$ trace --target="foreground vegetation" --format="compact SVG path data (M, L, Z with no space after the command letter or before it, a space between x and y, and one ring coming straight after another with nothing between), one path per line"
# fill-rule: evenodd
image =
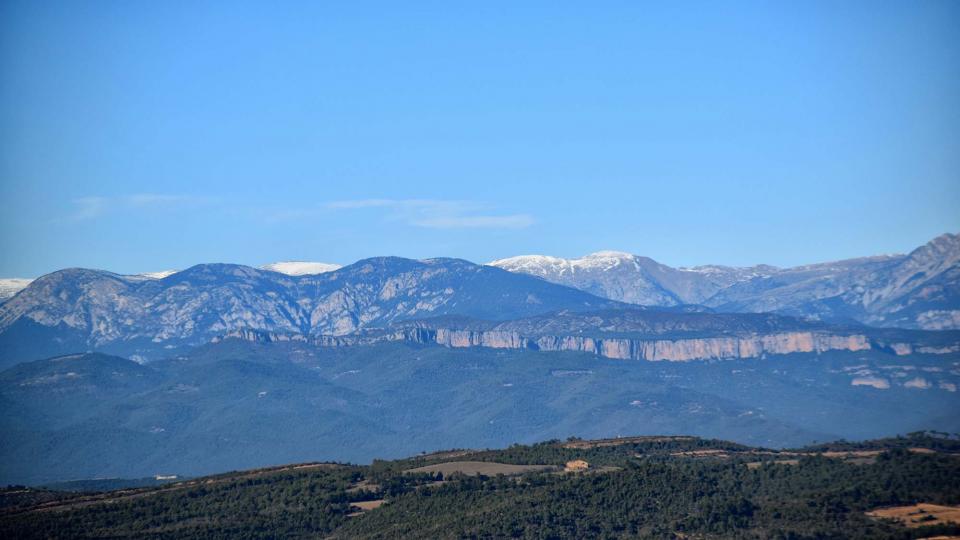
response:
M865 515L876 508L918 503L957 505L960 501L960 443L955 438L916 434L909 437L779 452L689 437L648 437L596 443L571 439L490 451L456 451L361 466L334 464L308 464L219 475L159 487L81 494L11 487L0 496L0 537L13 538L280 538L491 538L875 538L908 539L960 533L960 525L910 526ZM405 472L426 465L449 462L448 472L463 460L558 467L509 477ZM562 473L562 465L573 458L589 461L592 469L581 473Z

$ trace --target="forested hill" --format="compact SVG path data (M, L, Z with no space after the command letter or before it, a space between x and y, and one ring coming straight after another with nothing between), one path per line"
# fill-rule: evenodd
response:
M70 493L11 485L0 496L0 538L62 538L95 537L126 538L624 538L921 538L960 534L952 506L960 505L960 440L945 434L914 434L910 436L851 444L842 442L795 450L774 451L721 441L678 436L625 438L593 441L573 439L484 451L456 450L361 466L332 463L310 463L224 474L155 487L104 492Z

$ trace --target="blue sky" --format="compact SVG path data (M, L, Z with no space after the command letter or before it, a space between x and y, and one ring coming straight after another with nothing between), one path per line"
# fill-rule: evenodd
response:
M487 2L465 3L16 2L0 3L0 277L34 276L72 265L136 273L217 261L260 264L281 259L346 263L374 255L455 256L480 262L530 252L572 257L607 248L635 252L673 265L766 263L785 265L908 250L943 232L960 230L960 3L953 1L873 1L863 2Z

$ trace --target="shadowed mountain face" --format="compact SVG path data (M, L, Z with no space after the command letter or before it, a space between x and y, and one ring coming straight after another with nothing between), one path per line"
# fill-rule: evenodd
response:
M412 260L386 257L363 260L338 270L321 274L294 276L237 265L221 264L199 265L161 279L139 280L102 271L79 269L62 270L39 278L13 298L0 305L0 353L5 363L36 357L29 350L43 341L45 353L93 349L133 351L137 346L197 345L231 332L243 329L300 334L305 336L350 334L369 327L381 327L402 320L454 313L483 319L500 320L529 316L559 310L588 310L616 306L615 302L529 276L453 259Z
M445 448L484 448L574 435L596 438L628 434L692 434L766 446L791 446L843 437L857 439L924 429L960 431L957 354L898 357L887 351L805 353L735 361L686 363L611 360L584 353L450 348L401 343L332 348L292 342L267 344L228 340L146 365L102 354L78 354L21 364L0 374L0 428L5 433L0 448L0 483L35 482L98 477L138 477L166 474L193 475L279 463L318 460L368 461Z
M691 268L672 268L647 258L618 252L603 252L572 260L540 256L525 256L495 261L490 264L510 271L538 276L549 281L574 287L608 298L641 305L670 306L682 304L702 304L725 312L769 312L834 321L856 321L871 325L938 330L960 328L960 235L945 234L908 254L871 257L782 269L764 265L745 268L706 266Z

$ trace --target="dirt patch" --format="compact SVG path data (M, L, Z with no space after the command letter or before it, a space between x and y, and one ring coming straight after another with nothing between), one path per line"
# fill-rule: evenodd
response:
M866 513L870 517L895 520L908 527L913 528L950 523L960 524L960 507L943 506L925 503L921 503L916 505L882 508Z
M348 517L356 517L375 509L383 505L385 501L382 499L376 500L355 502L351 503L351 509L357 510L346 515Z
M380 500L363 501L351 503L351 505L360 509L366 511L372 510L378 508L383 505L385 501L382 499L378 499Z
M884 451L881 450L866 450L862 451L828 451L820 453L822 456L830 458L860 458L875 457L879 455Z
M508 475L514 475L537 471L554 470L558 468L551 465L517 465L492 462L470 461L457 461L425 466L407 470L406 473L441 473L446 476L455 473L459 473L471 476L479 475L494 476L499 474Z

